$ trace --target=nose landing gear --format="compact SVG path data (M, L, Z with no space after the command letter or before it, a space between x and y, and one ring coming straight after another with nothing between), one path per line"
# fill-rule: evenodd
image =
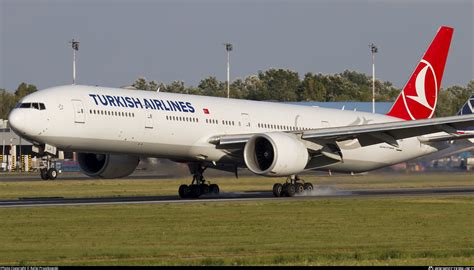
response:
M286 196L288 197L292 197L296 195L304 193L305 191L308 192L312 191L314 188L312 184L308 182L305 183L304 180L300 179L299 176L295 175L296 176L289 176L284 184L276 183L274 184L273 189L273 195L276 197L282 197Z
M48 155L46 155L46 159L41 161L40 171L40 175L43 180L55 180L57 177L59 173L55 165L56 165L54 161L52 161L51 157Z
M58 173L57 169L53 168L48 168L50 169L45 168L41 168L40 171L40 175L43 180L55 180L57 178L58 174Z

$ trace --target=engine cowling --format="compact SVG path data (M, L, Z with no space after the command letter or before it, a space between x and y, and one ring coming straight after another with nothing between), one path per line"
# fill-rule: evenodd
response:
M79 164L82 171L87 175L91 177L112 178L118 178L127 176L131 174L137 167L139 162L139 158L134 156L122 155L103 154L87 153L78 153L77 158Z
M251 137L246 144L244 150L244 160L249 170L256 174L268 176L286 176L296 174L302 171L308 163L309 155L305 145L293 135L280 132L271 132L267 133L257 134Z

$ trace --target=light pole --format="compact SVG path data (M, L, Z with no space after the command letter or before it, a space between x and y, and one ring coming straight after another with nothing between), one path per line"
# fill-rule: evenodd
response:
M375 55L378 51L378 49L373 43L369 45L369 46L371 50L372 58L372 112L375 113Z
M233 45L230 43L224 43L225 49L226 47L227 55L227 98L231 97L230 96L230 53L233 49Z
M72 46L73 52L73 84L75 84L76 78L76 57L75 52L79 50L79 42L73 39L69 42Z

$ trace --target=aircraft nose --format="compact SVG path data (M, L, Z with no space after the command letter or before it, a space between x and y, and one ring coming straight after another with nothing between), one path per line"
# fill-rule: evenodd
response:
M24 113L17 109L13 109L10 113L8 119L10 127L18 133L24 134L25 132L25 118Z

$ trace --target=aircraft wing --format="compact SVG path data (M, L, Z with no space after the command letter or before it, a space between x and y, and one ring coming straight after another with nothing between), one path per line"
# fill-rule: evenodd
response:
M442 132L450 134L444 138L444 142L459 137L464 137L456 131L474 125L474 115L465 115L461 116L457 116L408 121L401 121L373 124L316 129L303 131L293 131L287 132L301 135L302 140L334 142L352 139L357 139L362 146L366 146L385 142L393 146L398 146L397 140L407 138ZM209 142L218 145L240 144L245 142L255 134L242 134L240 135L221 135L210 138ZM437 137L437 141L442 141L441 137Z

